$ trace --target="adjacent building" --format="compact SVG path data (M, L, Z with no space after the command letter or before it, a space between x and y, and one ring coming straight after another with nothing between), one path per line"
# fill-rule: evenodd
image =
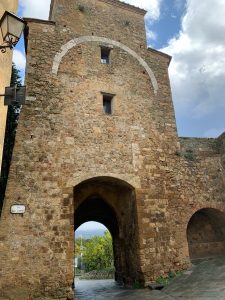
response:
M7 50L7 52L3 54L0 50L0 94L4 94L5 90L5 87L10 85L11 72L12 66L12 52L11 50ZM1 165L3 150L5 132L6 120L7 112L7 108L4 104L4 98L0 96L0 167ZM18 5L18 0L1 0L0 3L0 19L6 10L11 12L16 13ZM1 35L0 33L0 45L2 44ZM1 172L1 167L0 170Z

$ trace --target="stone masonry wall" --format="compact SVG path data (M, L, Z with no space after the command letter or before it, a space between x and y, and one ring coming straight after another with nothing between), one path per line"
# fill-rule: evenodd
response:
M193 214L205 208L212 209L216 209L222 213L223 219L225 210L224 207L225 200L223 191L225 186L225 175L224 170L221 166L221 148L219 145L218 139L196 138L180 138L181 150L176 154L181 164L181 171L177 170L177 175L182 173L181 186L182 194L176 209L173 213L174 215L174 226L179 228L176 234L176 240L181 245L180 253L185 253L189 249L182 247L186 244L187 238L187 226ZM207 236L207 232L202 229L202 233ZM214 220L218 227L220 226L216 219Z
M4 263L1 271L0 288L2 295L10 296L6 293L21 295L22 299L37 299L48 295L53 298L72 297L74 236L74 213L77 203L73 193L74 187L88 179L99 177L115 178L125 182L133 187L136 197L135 209L137 213L134 244L137 250L137 273L133 279L146 284L160 276L165 276L170 271L185 269L190 263L186 229L191 216L197 211L205 207L215 208L225 213L224 196L224 174L221 168L221 150L217 151L216 140L203 141L178 139L167 68L171 58L155 50L146 48L143 18L143 11L131 7L125 4L118 6L119 1L72 1L54 0L52 10L52 17L55 22L27 19L29 31L27 38L27 64L26 79L28 99L21 113L7 191L0 223L0 261ZM112 115L106 115L103 111L102 93L114 94ZM109 65L100 63L100 46L111 46L111 61ZM10 206L16 203L26 204L26 213L22 216L10 215Z
M218 138L218 140L221 146L221 148L220 148L222 153L224 153L225 151L225 133L221 134Z

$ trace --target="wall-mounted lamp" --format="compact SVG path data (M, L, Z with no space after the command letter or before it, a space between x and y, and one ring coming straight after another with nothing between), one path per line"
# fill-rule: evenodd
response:
M4 105L7 106L12 106L21 105L25 104L26 94L26 86L16 86L12 87L6 87L5 90L5 94L0 94L0 97L4 97Z
M19 40L24 29L25 25L25 24L24 20L18 17L12 13L5 11L0 21L0 29L3 42L3 43L0 47L1 52L5 53L7 48L13 49L13 47L15 47Z

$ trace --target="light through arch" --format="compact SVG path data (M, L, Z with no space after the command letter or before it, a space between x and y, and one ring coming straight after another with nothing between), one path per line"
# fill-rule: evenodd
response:
M90 221L86 222L79 226L75 232L75 278L80 275L86 276L89 279L114 279L115 275L113 245L112 243L113 241L112 237L108 229L102 224L97 222Z

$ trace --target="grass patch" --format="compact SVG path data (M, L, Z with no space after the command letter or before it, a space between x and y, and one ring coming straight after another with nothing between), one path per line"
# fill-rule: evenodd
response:
M85 11L85 7L83 5L79 4L78 3L77 8L80 12L84 12Z
M161 284L165 286L169 284L170 281L176 277L181 275L183 273L181 272L174 272L170 271L168 275L168 276L165 277L161 276L156 279L156 283L159 284Z
M133 289L140 289L144 288L143 284L141 282L137 281L135 281L132 286Z

